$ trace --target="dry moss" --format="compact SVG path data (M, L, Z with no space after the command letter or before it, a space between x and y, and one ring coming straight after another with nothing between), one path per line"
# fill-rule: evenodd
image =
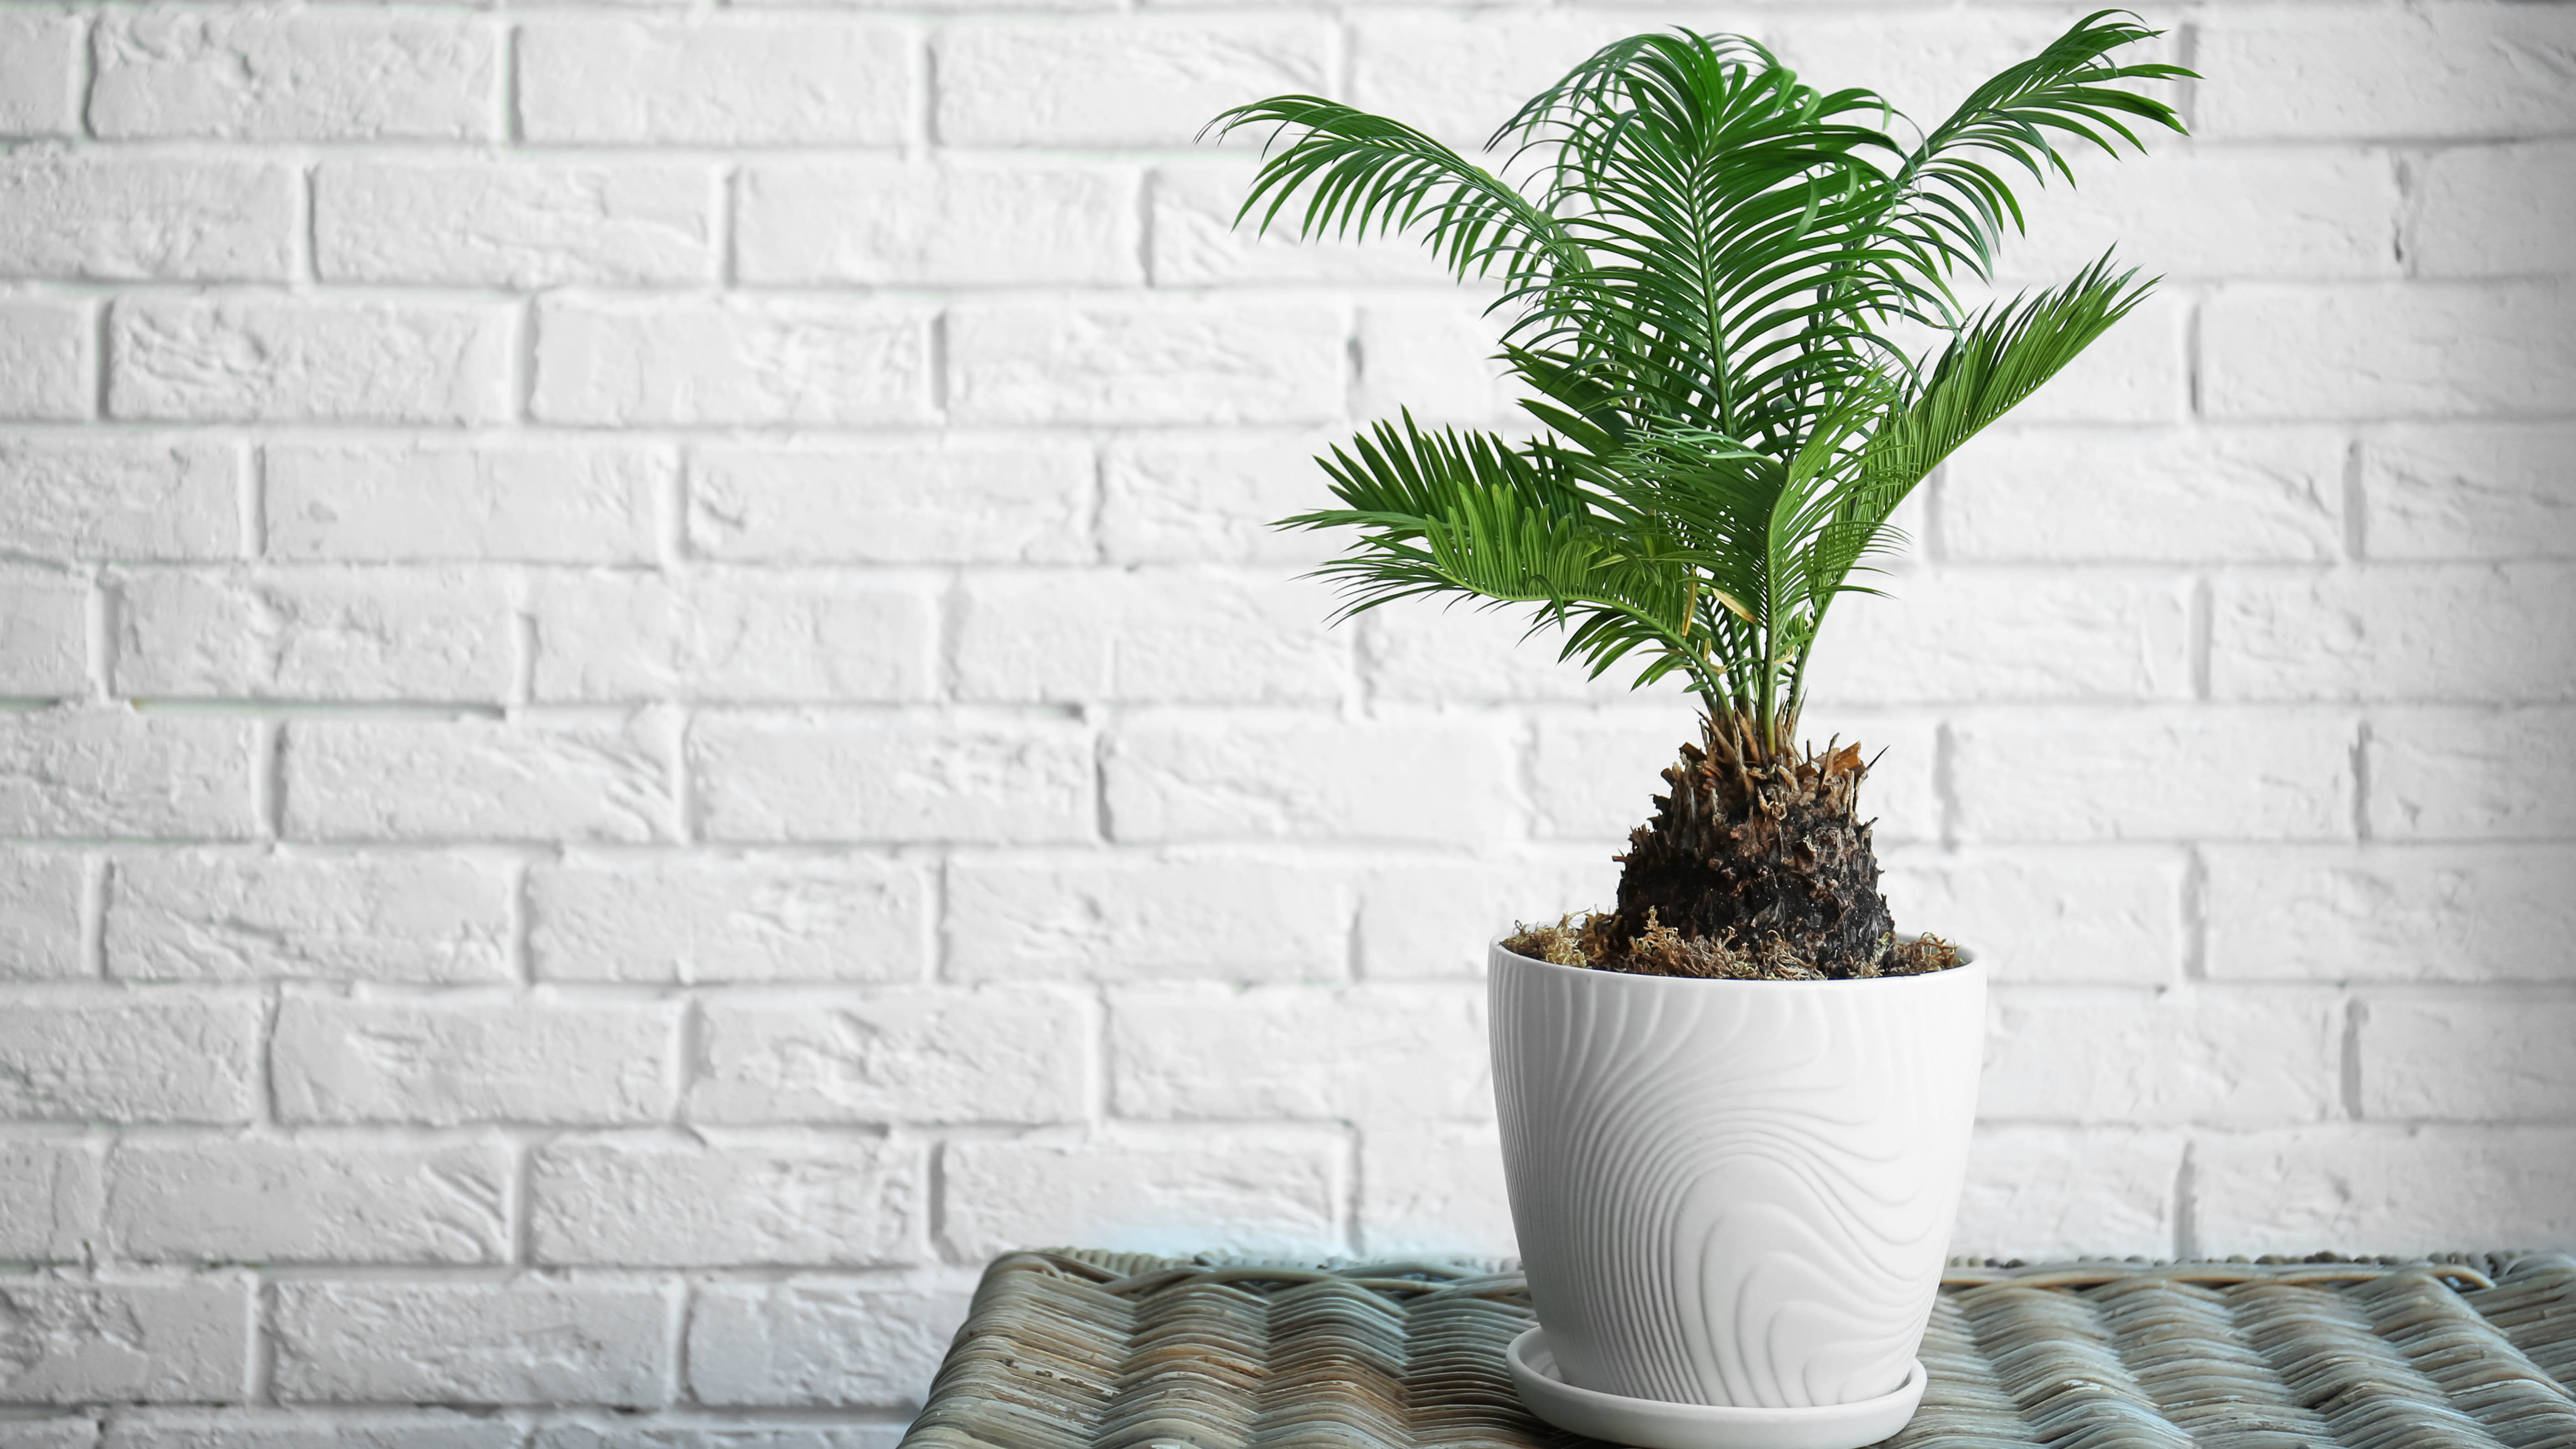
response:
M1503 944L1517 954L1561 965L1645 975L1744 980L1823 980L1828 974L1800 957L1782 935L1774 934L1757 943L1740 942L1731 931L1715 936L1685 937L1677 928L1662 925L1650 908L1646 924L1623 949L1615 946L1614 915L1597 912L1563 916L1556 924L1521 925ZM1962 964L1956 947L1929 934L1901 941L1882 935L1878 957L1855 974L1862 977L1925 974Z

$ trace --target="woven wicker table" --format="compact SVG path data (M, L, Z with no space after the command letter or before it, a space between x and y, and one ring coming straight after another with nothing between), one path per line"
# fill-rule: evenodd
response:
M1895 1449L2318 1449L2576 1448L2576 1257L2471 1255L2429 1263L2318 1261L1953 1267L1920 1352L1931 1378L1922 1406ZM1521 1276L1490 1268L1404 1262L1318 1269L1061 1250L1008 1255L992 1264L903 1449L1229 1449L1244 1445L1390 1449L1419 1445L1576 1449L1594 1443L1540 1424L1521 1408L1502 1359L1505 1345L1533 1320Z

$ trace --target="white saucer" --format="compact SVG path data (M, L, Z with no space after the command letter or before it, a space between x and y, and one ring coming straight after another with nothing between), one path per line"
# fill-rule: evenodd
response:
M1912 1417L1924 1393L1929 1375L1917 1359L1897 1389L1880 1397L1856 1403L1802 1408L1707 1406L1638 1399L1577 1387L1564 1381L1540 1327L1533 1327L1516 1337L1507 1350L1509 1368L1525 1406L1549 1424L1598 1439L1649 1449L1864 1449L1898 1433Z

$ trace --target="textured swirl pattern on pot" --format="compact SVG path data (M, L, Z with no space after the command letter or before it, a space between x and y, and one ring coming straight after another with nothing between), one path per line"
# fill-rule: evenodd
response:
M1650 977L1560 967L1519 956L1495 945L1490 983L1496 1085L1509 1193L1532 1298L1568 1382L1605 1393L1682 1403L1804 1408L1883 1396L1904 1380L1933 1306L1965 1169L1983 1034L1985 967L1865 981L1748 982Z

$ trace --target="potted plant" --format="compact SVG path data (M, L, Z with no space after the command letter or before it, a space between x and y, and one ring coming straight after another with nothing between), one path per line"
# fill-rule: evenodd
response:
M1513 1368L1533 1409L1562 1426L1636 1444L1866 1445L1901 1428L1923 1390L1915 1355L1932 1303L1964 1169L1982 1034L1984 969L1935 937L1896 935L1856 794L1869 769L1857 745L1799 743L1808 666L1825 614L1895 536L1889 516L1936 464L2044 383L2143 299L2149 285L2103 258L2057 288L1970 310L1953 291L1960 273L1984 280L2004 230L2021 226L2013 173L2071 178L2064 143L2141 147L2139 123L2182 129L2172 108L2135 87L2191 73L2112 54L2160 33L2105 10L1980 86L1952 116L1908 144L1875 93L1812 89L1751 40L1676 30L1610 44L1521 108L1487 144L1511 147L1498 175L1407 126L1314 96L1282 96L1226 111L1213 128L1269 127L1269 145L1240 216L1316 234L1416 234L1463 280L1499 280L1503 360L1541 429L1527 439L1382 421L1320 461L1341 504L1281 524L1349 532L1348 552L1320 570L1345 590L1344 617L1416 595L1525 606L1594 677L1626 662L1640 684L1680 676L1703 712L1625 855L1614 909L1511 934L1491 945L1492 1034L1507 1178L1539 1326L1513 1347ZM1899 343L1908 327L1937 340L1919 356Z

